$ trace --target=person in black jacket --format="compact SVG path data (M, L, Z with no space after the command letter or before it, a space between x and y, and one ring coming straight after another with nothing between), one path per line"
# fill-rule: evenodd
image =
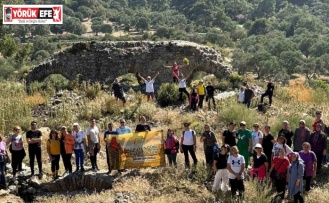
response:
M211 109L210 106L211 100L212 100L214 108L215 109L216 109L216 105L214 96L215 90L215 89L211 82L208 82L208 85L206 87L206 102L208 102L208 107L209 111Z
M268 80L267 89L263 95L262 93L261 99L261 103L263 103L264 97L267 96L269 97L269 104L271 107L272 103L272 98L274 90L274 84L271 79Z

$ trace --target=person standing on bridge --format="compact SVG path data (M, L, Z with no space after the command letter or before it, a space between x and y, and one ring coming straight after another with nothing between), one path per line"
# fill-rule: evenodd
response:
M147 79L143 78L139 73L138 75L143 81L144 79L144 81L146 85L147 103L148 102L149 102L151 96L153 102L154 100L154 87L153 85L157 76L159 75L159 72L157 72L155 76L154 76L152 80L150 75L149 77L148 75Z
M171 66L165 66L164 64L164 67L169 68L172 70L172 75L174 84L176 82L178 82L177 77L178 76L180 75L180 71L179 73L180 68L184 67L184 65L177 65L177 62L173 62L175 63Z

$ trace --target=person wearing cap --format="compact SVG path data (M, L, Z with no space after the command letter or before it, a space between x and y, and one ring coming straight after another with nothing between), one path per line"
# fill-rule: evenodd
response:
M258 144L262 144L263 140L263 134L260 130L259 128L259 124L258 123L254 123L253 127L253 131L251 132L252 140L252 149L254 149L256 145L256 144L260 143Z
M75 141L72 135L67 131L67 127L65 126L63 126L59 129L61 129L60 137L61 143L61 154L65 170L64 175L68 173L72 174L72 166L71 159L74 148Z
M282 200L284 199L286 188L286 182L288 171L289 165L290 167L290 162L288 158L287 159L285 151L282 147L278 152L279 156L274 157L272 165L270 171L270 176L275 185L277 193L280 194Z
M305 166L305 172L304 179L306 180L305 191L307 192L311 190L311 179L316 177L317 165L317 158L314 152L312 150L311 152L311 147L310 143L306 142L304 143L303 144L303 150L300 151L299 154L301 158L304 162Z
M267 156L263 153L263 149L261 144L259 143L257 143L254 148L255 153L253 153L253 164L251 172L251 177L256 177L257 175L258 181L263 181L266 176L268 169L269 164L267 163L269 162Z
M310 137L311 132L310 132L309 128L305 126L305 120L300 120L299 122L299 126L300 127L296 128L293 138L293 147L295 152L298 152L302 150L303 148L302 146L304 142L308 142Z
M191 156L194 162L194 166L195 164L196 166L198 161L195 153L196 151L196 133L194 130L190 129L190 123L185 122L183 125L184 125L184 130L182 133L180 145L180 151L184 153L185 162L185 166L186 168L190 168L190 162L188 153L190 153Z
M148 75L147 79L143 78L139 73L138 75L145 83L146 87L147 101L149 102L151 96L153 102L154 100L154 83L156 78L159 74L159 72L157 72L155 76L154 76L152 80L150 75L149 77Z
M184 78L183 74L179 75L180 76L175 75L178 79L179 94L179 99L182 105L184 101L183 98L183 94L184 92L187 96L189 102L190 98L190 96L187 90L186 89L187 85L186 84L187 79L190 77L193 72L193 70L187 75L188 76Z
M108 174L111 174L112 170L116 169L120 174L119 165L119 157L120 153L119 152L120 148L120 144L118 141L118 134L117 132L113 130L113 123L111 122L109 123L108 124L108 130L104 132L104 140L106 143L106 154L108 169Z
M319 173L322 167L323 156L327 153L326 152L327 139L325 134L322 130L322 124L318 123L316 126L316 131L311 134L310 137L309 142L311 146L312 151L316 154L317 160L317 173Z
M117 102L118 99L122 100L123 104L123 106L125 106L126 100L125 96L124 95L123 87L122 87L121 83L120 83L118 78L117 77L114 81L113 86L112 84L111 94L111 96L114 91L114 95L116 99Z
M95 118L91 118L90 121L90 126L86 129L86 133L87 137L89 150L90 160L92 167L92 171L97 172L99 169L97 163L97 155L100 150L100 139L99 130L97 126L96 127L96 122Z
M200 138L200 142L203 142L204 150L205 157L207 166L210 168L211 168L214 158L213 148L216 143L217 145L217 140L215 135L213 131L211 131L210 127L207 123L204 127L204 131L201 137Z
M236 146L237 131L236 133L235 129L236 125L235 122L230 122L228 126L228 129L224 130L222 137L222 144L227 144L231 147Z
M203 101L206 94L207 93L206 88L203 83L203 80L200 80L196 88L197 88L198 95L199 99L198 106L201 110L203 107Z
M181 69L179 68L182 68L186 65L177 65L177 62L174 62L172 66L165 66L164 64L164 67L169 68L172 70L172 75L174 84L175 82L179 82L177 80L177 76L181 75L180 74L179 70Z
M119 120L120 124L120 125L117 129L116 127L116 131L120 137L121 134L125 134L132 133L132 132L131 128L125 125L126 122L125 119L122 118ZM119 169L119 173L123 172L127 169Z
M35 175L34 174L34 165L35 157L37 160L39 172L40 179L42 175L42 166L41 151L41 147L42 135L41 131L37 130L37 122L33 121L31 123L31 130L27 131L26 136L27 141L28 145L29 158L31 171L31 176Z
M267 168L271 168L272 159L271 161L272 154L272 151L274 143L276 143L276 142L273 136L270 131L270 126L268 125L265 126L265 131L263 140L262 145L264 154L265 154L269 161L268 162L269 167Z
M250 88L248 84L246 84L244 92L244 104L246 104L247 108L250 108L251 104L251 101L254 96L255 98L255 94L253 90L251 89Z
M288 170L288 194L294 197L294 202L297 203L304 203L304 200L301 194L303 191L303 182L304 168L304 164L302 160L297 152L293 152L291 158L291 164Z
M199 101L198 93L195 83L192 87L190 94L190 107L192 111L196 111L197 109L197 105Z
M214 110L216 109L216 104L214 96L215 92L215 89L211 82L209 81L207 86L206 87L206 102L208 102L208 110L211 110L211 106L210 104L212 99Z
M241 155L244 156L245 163L245 167L247 168L249 163L249 158L250 154L252 151L252 145L251 132L250 130L246 128L246 123L245 121L241 121L240 124L240 128L238 132L237 138L238 138L237 146Z
M50 131L49 138L47 141L47 151L51 165L51 172L52 170L53 179L57 179L58 177L59 166L60 154L60 140L58 136L58 132L55 130L53 129Z
M84 166L84 156L86 152L86 136L84 131L80 129L80 127L78 123L73 123L73 130L72 134L74 139L74 148L76 167L76 172L77 172L81 169L82 173L83 172L85 171Z
M116 127L116 131L119 135L122 134L127 134L132 132L131 128L125 125L126 122L125 119L120 119L119 121L120 125L117 129Z
M325 125L321 117L322 115L322 111L318 110L315 112L315 117L316 117L315 121L312 126L313 130L314 133L316 130L316 126L318 123L322 124L322 131L325 132Z
M292 138L294 135L294 133L290 130L290 126L288 120L287 122L286 120L282 122L282 128L278 133L278 137L282 136L286 139L286 143L290 148L292 145Z

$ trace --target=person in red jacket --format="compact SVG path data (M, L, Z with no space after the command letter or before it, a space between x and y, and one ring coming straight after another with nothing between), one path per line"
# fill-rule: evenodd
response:
M181 75L180 74L179 70L181 70L179 69L185 66L183 65L177 65L177 62L173 62L175 63L171 66L165 66L166 68L170 68L172 71L173 82L176 83L174 82L178 82L177 76Z

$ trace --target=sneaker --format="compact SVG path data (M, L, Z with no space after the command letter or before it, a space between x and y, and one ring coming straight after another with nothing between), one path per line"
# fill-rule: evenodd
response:
M75 172L78 172L79 170L79 168L76 168Z
M65 171L62 176L64 177L67 173L68 175L68 171Z

